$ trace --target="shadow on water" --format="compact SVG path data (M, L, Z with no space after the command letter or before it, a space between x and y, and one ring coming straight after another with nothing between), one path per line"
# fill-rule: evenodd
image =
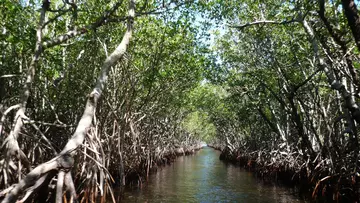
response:
M296 198L289 189L277 186L264 184L254 177L252 173L242 170L238 167L224 163L219 160L219 152L207 147L206 147L193 156L179 157L171 166L167 166L161 169L149 177L149 183L145 185L142 189L135 189L126 191L125 196L122 202L132 203L139 202L157 202L176 203L201 202L205 203L216 202L231 202L262 203L278 202L279 203L305 202Z

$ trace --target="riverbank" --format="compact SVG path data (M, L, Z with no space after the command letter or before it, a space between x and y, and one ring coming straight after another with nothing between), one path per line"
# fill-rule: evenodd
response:
M140 189L136 188L126 190L124 196L123 202L129 203L146 202L157 202L188 203L205 202L209 203L214 202L235 202L258 203L278 202L281 203L306 203L293 195L293 192L288 190L284 187L279 187L275 185L264 184L252 175L252 173L242 170L238 167L231 164L227 164L219 160L220 151L212 149L208 147L204 147L193 156L179 156L173 164L163 167L155 173L151 174L147 184Z
M156 156L155 154L147 159L145 159L136 166L130 169L125 169L125 187L141 187L142 184L147 181L150 174L156 172L160 168L164 166L169 165L176 161L177 157L184 156L192 155L199 151L203 147L199 144L197 145L180 147L165 151L162 153L160 153ZM119 187L119 185L116 186Z
M319 156L314 160L310 161L310 158L306 161L300 158L299 153L287 153L278 151L268 152L263 151L243 152L240 150L232 150L228 147L214 146L208 146L220 151L219 159L223 161L237 165L249 171L254 173L256 177L261 179L266 182L271 183L280 183L290 188L296 188L298 195L305 199L316 202L359 202L359 177L357 176L333 174L327 170L328 168L324 161Z
M117 178L114 179L116 180L112 186L112 190L114 194L110 195L103 195L100 200L102 202L117 202L124 201L124 194L126 190L133 189L139 189L143 188L144 184L147 184L149 177L153 174L157 173L159 169L173 164L178 157L188 156L196 154L203 147L199 144L194 145L190 146L177 147L169 150L162 149L161 151L158 147L151 156L147 157L143 157L143 161L139 162L137 165L133 164L131 168L129 166L125 166L124 173L124 184L120 183L121 178L119 178L118 171L110 171L111 174L116 174L112 176Z

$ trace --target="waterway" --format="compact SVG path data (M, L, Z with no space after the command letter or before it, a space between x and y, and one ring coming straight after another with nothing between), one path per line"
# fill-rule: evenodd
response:
M205 147L194 155L190 156L185 156L177 158L176 162L169 166L164 167L160 169L154 174L150 175L148 183L141 188L129 190L125 192L125 196L122 202L131 203L190 203L195 202L204 203L233 202L256 203L303 203L304 201L300 200L290 189L282 186L265 184L258 179L251 173L231 164L227 164L219 160L219 156L220 152L207 147Z

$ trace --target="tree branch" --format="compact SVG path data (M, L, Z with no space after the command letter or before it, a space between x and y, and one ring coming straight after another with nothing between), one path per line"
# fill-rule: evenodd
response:
M292 91L295 93L297 90L303 86L308 82L318 73L324 69L320 67L321 68L319 68L307 78L302 82L294 87Z
M357 46L360 51L360 18L358 14L358 10L354 0L342 0L342 4L344 11L345 16L347 17L348 23L349 26L351 30Z
M14 105L8 108L3 114L0 121L0 138L2 134L3 124L5 121L7 114L13 110L21 107L21 105L19 104L15 105Z
M290 20L278 21L268 20L256 21L247 23L242 25L229 25L229 27L235 28L240 30L247 27L257 25L267 24L284 25L294 23L299 23L302 21L299 19L294 19Z
M345 41L343 39L342 41L341 35L335 32L332 26L328 20L325 15L325 0L320 0L319 3L319 10L318 12L320 17L328 31L336 43L340 46L343 53L345 57L345 60L352 78L354 82L357 89L357 93L359 91L359 87L360 83L359 80L358 75L354 67L351 59L349 54L348 53L348 48Z
M83 27L78 30L73 30L68 32L53 39L43 42L43 49L49 48L60 44L76 36L78 36L88 32L89 30L93 30L107 23L107 19L120 7L123 2L124 1L120 0L109 10L107 11L100 17L94 22L88 25Z
M43 0L39 20L37 27L36 34L36 42L33 56L29 67L27 71L25 85L24 83L20 102L20 106L15 115L12 128L9 135L7 137L4 142L4 145L6 145L6 156L5 158L8 162L14 155L22 161L29 170L30 168L30 164L27 159L25 155L19 147L17 140L22 127L23 127L23 123L22 118L24 118L27 104L28 100L30 96L30 91L34 80L36 67L40 58L40 56L43 50L42 47L42 39L43 35L42 31L42 27L45 20L45 15L47 10L49 6L49 0Z
M64 169L68 170L73 166L74 162L73 156L76 150L84 141L89 128L91 127L92 121L96 108L97 103L105 86L110 68L116 64L125 54L131 38L133 29L133 23L135 15L135 0L130 0L129 5L129 14L127 26L127 30L123 37L122 41L110 56L107 57L103 65L95 87L88 97L85 109L83 115L78 124L76 131L59 155L47 162L41 164L27 174L25 178L20 181L6 196L2 203L14 203L23 191L34 184L37 180L51 171L55 170Z

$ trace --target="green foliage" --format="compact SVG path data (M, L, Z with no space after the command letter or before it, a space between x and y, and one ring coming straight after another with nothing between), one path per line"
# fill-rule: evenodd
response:
M325 147L335 149L339 143L357 143L351 136L343 136L345 132L349 135L349 126L354 126L350 131L357 136L357 123L351 122L353 107L343 100L358 94L359 85L355 82L359 67L359 50L355 47L352 34L349 30L347 20L340 10L340 1L325 1L325 15L330 25L331 30L318 15L319 2L309 1L244 0L240 1L200 0L195 2L167 1L139 1L137 6L133 38L122 62L112 67L107 86L96 112L97 120L94 124L108 146L109 157L119 161L118 149L122 149L125 162L130 165L135 153L148 157L158 148L165 149L194 144L200 140L229 144L251 150L272 150L283 144L301 149L303 154L320 151ZM50 1L51 11L47 11L45 17L46 24L42 26L43 42L51 41L77 29L83 33L43 50L35 71L35 78L31 85L31 93L28 103L26 115L40 125L39 130L26 125L26 134L47 137L60 150L75 129L67 127L58 127L58 123L75 124L80 119L88 93L95 82L105 58L118 46L126 30L127 2L123 0L115 11L110 12L118 1L113 0L105 1L100 0L78 1L76 9L60 0ZM0 6L0 46L1 50L0 69L0 115L9 107L20 102L26 74L35 48L36 36L42 1L19 1L3 0ZM22 146L27 156L32 158L32 163L38 163L51 158L52 154L42 157L36 155L48 149L47 143L36 144L32 136L24 136ZM304 28L304 19L313 29L316 37L312 39ZM342 86L336 93L332 88L331 73ZM13 119L7 118L5 122L5 131L10 132ZM338 149L335 156L353 152ZM323 59L326 69L319 64L319 57ZM112 145L111 140L117 140L120 146ZM310 145L303 145L304 140L309 140ZM351 102L358 102L354 97ZM139 162L144 162L139 155Z
M182 125L185 130L194 136L198 138L203 141L211 141L216 135L216 128L212 122L211 121L209 117L205 112L196 111L191 113L183 120Z

